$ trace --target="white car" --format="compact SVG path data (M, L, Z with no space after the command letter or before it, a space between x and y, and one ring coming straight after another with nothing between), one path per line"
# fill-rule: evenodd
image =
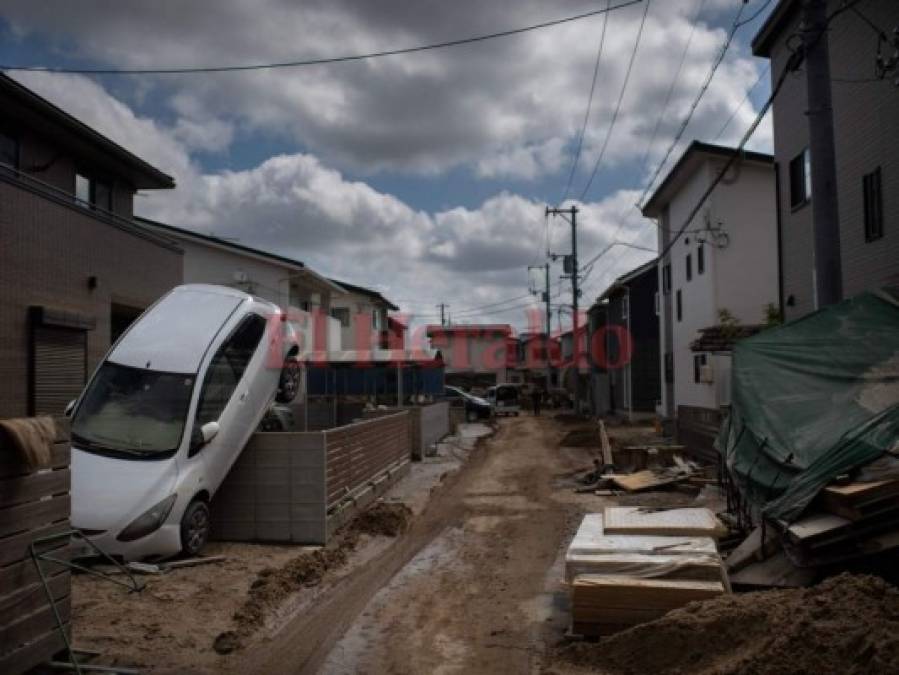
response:
M287 403L297 395L300 385L298 334L276 305L231 288L208 285L186 285L177 287L148 309L111 348L77 401L70 405L72 449L72 523L104 551L127 560L170 557L177 554L196 555L207 541L210 519L208 504L274 399Z

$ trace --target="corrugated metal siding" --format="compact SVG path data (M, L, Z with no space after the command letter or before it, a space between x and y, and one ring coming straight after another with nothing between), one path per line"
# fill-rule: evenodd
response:
M68 403L79 396L86 380L87 338L87 331L43 326L35 326L34 331L33 360L33 411L35 415L62 415Z

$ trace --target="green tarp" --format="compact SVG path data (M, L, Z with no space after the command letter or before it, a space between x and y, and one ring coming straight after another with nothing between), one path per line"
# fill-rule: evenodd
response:
M870 462L889 451L899 452L899 295L895 292L865 293L790 323L769 329L737 343L732 356L732 412L722 426L716 443L741 494L755 510L768 517L785 522L797 519L822 487L837 476Z

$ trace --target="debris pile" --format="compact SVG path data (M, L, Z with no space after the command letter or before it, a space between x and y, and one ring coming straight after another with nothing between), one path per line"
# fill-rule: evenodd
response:
M602 514L587 514L566 554L565 569L571 588L573 633L591 636L609 634L636 624L656 619L671 610L693 601L720 595L728 590L727 578L714 539L726 531L709 509L650 509L627 507L610 507Z
M613 675L692 673L698 675L821 673L842 673L848 675L899 672L899 590L876 577L843 574L832 578L813 588L770 591L741 595L725 595L678 609L657 620L637 626L596 643L570 643L557 651L557 658L570 664Z

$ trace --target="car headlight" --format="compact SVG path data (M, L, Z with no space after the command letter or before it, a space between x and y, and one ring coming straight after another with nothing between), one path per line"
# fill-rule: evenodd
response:
M133 521L117 536L117 540L122 541L133 541L148 535L160 528L167 518L171 511L177 496L176 494L172 494L149 509Z

